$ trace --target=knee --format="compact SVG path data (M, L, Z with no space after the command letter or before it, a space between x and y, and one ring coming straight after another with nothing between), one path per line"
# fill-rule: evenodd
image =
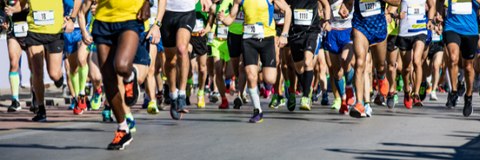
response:
M366 65L364 60L362 59L357 59L356 64L356 70L364 70L365 66Z
M206 65L204 64L200 65L199 64L198 70L199 74L206 74L207 70L206 72Z
M87 64L87 60L86 57L80 57L79 56L78 61L79 66L83 66L82 67L86 65Z
M11 72L15 72L18 71L19 65L18 61L10 61L10 70Z
M449 59L451 64L454 65L458 65L458 61L459 59L458 55L452 54L450 54Z
M188 59L189 57L188 52L189 54L188 50L188 46L179 46L178 48L178 52L177 56L182 59Z
M128 63L126 62L124 63L117 63L117 66L116 64L115 69L116 73L122 76L129 76L131 74L132 68L131 70L132 66L133 65L128 65Z
M274 75L270 75L264 76L264 82L271 85L275 84L276 78L276 73L272 74Z
M63 76L61 72L53 72L49 73L50 80L51 78L53 81L57 81Z
M250 83L257 83L257 78L258 80L257 74L249 74L248 73L247 78Z
M467 62L463 63L464 70L469 71L473 71L474 67L473 69L473 63L465 63Z
M415 59L414 62L414 67L421 68L422 66L422 60L420 59Z

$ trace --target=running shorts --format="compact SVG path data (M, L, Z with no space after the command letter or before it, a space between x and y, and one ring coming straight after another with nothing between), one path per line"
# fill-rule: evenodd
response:
M196 19L196 15L195 10L191 10L193 11L185 12L178 12L166 11L163 18L162 23L163 21L161 28L160 27L161 35L164 47L175 47L176 45L177 33L180 28L182 28L186 29L190 32L189 35L192 33L194 26L195 28Z
M334 54L341 54L342 51L344 46L353 41L350 39L351 35L351 27L350 29L342 30L332 30L329 32L327 32L327 34L324 40L324 43L325 49L329 51L329 53Z
M190 40L190 44L193 46L193 50L192 54L196 55L200 55L201 56L206 54L207 52L207 36L199 37L192 36Z
M239 56L243 53L244 53L243 35L239 35L228 32L228 35L227 40L230 56L230 57L235 58L241 57Z
M353 29L358 31L362 33L366 38L371 46L382 42L386 40L387 36L387 30L386 25L382 26L382 25L377 26L379 27L368 27L360 25L353 25ZM370 26L369 24L368 26Z
M13 39L17 41L20 46L22 50L27 51L26 41L25 43L25 41L26 37L16 37L13 32L7 34L7 39ZM8 41L7 42L8 44Z
M309 51L314 54L316 54L318 49L321 45L321 36L322 35L317 32L308 32L298 37L291 38L290 37L288 41L292 55L294 62L299 62L304 60L304 53L305 51Z
M387 50L391 52L397 50L398 48L396 44L396 43L398 36L394 35L388 35L387 40Z
M463 58L469 60L474 59L477 47L478 39L479 41L479 36L477 35L462 35L457 33L453 31L447 31L443 33L444 38L443 39L445 44L448 45L451 43L456 43L460 48L461 53Z
M137 51L134 58L133 63L136 64L144 65L149 66L151 61L149 52L148 52L150 48L150 43L148 39L146 39L148 32L143 32L140 36L138 47L137 46Z
M56 34L45 34L32 32L28 31L27 36L25 40L27 47L38 45L43 45L46 51L50 52L51 53L63 53L64 47L64 42L63 35L62 33Z
M407 37L398 37L396 43L399 49L399 50L403 51L407 51L412 50L414 43L417 43L415 42L420 41L424 43L425 44L427 37L427 35L423 34L421 34L419 35Z
M243 55L245 66L252 65L257 65L258 63L258 58L260 55L260 59L263 67L276 67L276 61L275 42L275 38L273 37L266 37L268 38L260 39L245 39L243 40L245 53Z
M429 50L427 57L428 59L432 59L435 54L439 52L443 51L443 42L435 42L431 43L433 45L430 45Z
M214 39L212 43L212 55L209 57L217 57L221 59L225 62L228 62L230 59L229 51L227 41L223 41L216 39Z
M74 53L78 50L79 42L83 41L82 40L82 36L81 31L79 28L76 28L73 32L69 33L64 32L63 35L64 41L64 50L65 52L70 54Z

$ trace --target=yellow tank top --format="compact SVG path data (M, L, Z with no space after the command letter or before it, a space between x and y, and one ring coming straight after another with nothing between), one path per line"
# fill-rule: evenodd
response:
M273 12L274 12L274 6L267 1L269 0L243 0L242 3L243 8L245 16L245 24L248 25L256 24L261 23L263 24L264 32L264 37L266 38L275 36L276 34ZM245 36L245 27L243 31L244 33Z
M62 25L63 27L63 4L62 0L51 0L47 3L43 0L29 0L29 12L27 17L27 21L29 28L30 32L46 34L58 34L63 32Z
M133 20L137 19L137 14L144 2L144 0L98 0L98 5L96 11L96 19L105 22L124 22L129 20Z

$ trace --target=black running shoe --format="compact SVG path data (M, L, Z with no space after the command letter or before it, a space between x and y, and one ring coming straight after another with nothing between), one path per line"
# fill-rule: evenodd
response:
M137 71L135 67L133 67L133 72L134 76L133 80L129 83L125 83L124 81L125 91L125 92L124 96L125 102L127 106L131 106L135 105L139 96L139 88L137 80Z
M35 117L32 118L32 121L37 122L43 122L47 120L46 117L46 113L42 113L38 112Z
M169 87L166 83L164 86L164 98L165 96L164 102L165 104L170 105L172 102L172 98L171 100Z
M234 101L234 107L232 108L236 109L240 109L243 104L242 100L240 96L237 96Z
M190 96L186 96L186 104L187 106L191 105L190 100Z
M465 117L469 117L473 112L472 100L472 96L464 96L464 103L463 114Z
M323 93L322 96L321 105L330 105L328 97L328 94L327 93Z
M170 114L171 116L174 120L178 120L182 119L183 115L183 113L181 112L176 111L178 110L177 100L175 99L173 100L172 101L170 110Z
M290 93L289 98L287 102L287 107L289 111L294 111L296 106L296 99L295 95L296 97L295 93Z
M456 103L458 98L458 93L455 91L451 91L453 92L449 92L448 95L446 105L447 108L454 108L456 107Z
M420 88L419 93L419 97L421 101L425 101L423 100L425 99L427 94L426 92L427 88L427 84L424 82L422 82Z
M8 107L8 112L15 112L21 110L21 107L19 102L15 99L13 99L12 102L11 106Z
M54 82L55 86L58 88L62 87L63 85L64 79L63 75L62 78L61 76L59 80Z
M386 103L388 108L391 109L393 109L395 106L394 93L388 93L387 98L387 103Z
M458 96L463 96L465 92L465 86L464 82L457 82L457 86Z
M177 107L178 105L177 110L178 112L187 113L189 112L189 109L187 108L186 101L186 96L184 95L179 95L177 99Z
M124 147L128 145L132 142L133 138L130 132L128 133L122 130L117 130L115 133L115 137L113 140L113 142L108 145L107 149L110 150L123 150L126 148Z

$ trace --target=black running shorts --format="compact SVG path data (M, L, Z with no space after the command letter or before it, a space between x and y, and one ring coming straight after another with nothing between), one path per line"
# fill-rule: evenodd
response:
M175 47L176 43L177 33L180 28L184 28L190 31L189 36L192 32L194 27L195 27L196 19L195 9L191 11L187 12L176 12L166 11L163 18L161 28L160 28L162 40L164 47Z
M387 50L391 52L397 50L398 48L396 44L397 38L399 36L393 35L388 35L387 40Z
M190 40L190 44L194 47L193 48L192 54L199 55L201 56L206 54L208 49L207 44L207 38L206 36L202 37L198 37L192 36Z
M51 53L63 53L64 47L64 42L63 35L62 33L56 34L45 34L32 32L28 31L27 36L25 40L27 47L39 45L43 45L46 51L50 52Z
M467 35L462 35L457 33L453 31L447 31L443 33L443 39L445 44L448 45L451 43L456 43L460 48L461 53L463 58L469 60L474 59L476 54L478 39L479 41L479 36L477 35L471 35L473 36Z
M305 51L309 51L314 54L315 54L320 46L319 45L319 39L321 35L317 32L316 31L312 32L308 32L298 37L290 38L288 40L289 45L292 55L294 62L299 62L304 60L304 53Z
M238 35L230 32L228 33L227 42L230 58L236 58L240 57L241 54L244 53L243 39L243 35Z
M427 37L427 35L425 34L421 34L419 35L407 37L401 37L399 36L396 41L396 44L401 51L405 51L412 50L413 46L417 41L421 41L425 44Z
M260 39L245 39L243 40L245 53L243 55L245 66L250 65L257 65L258 63L258 58L260 54L260 59L263 67L276 67L276 60L275 45L275 41L274 37L266 37L268 38Z

